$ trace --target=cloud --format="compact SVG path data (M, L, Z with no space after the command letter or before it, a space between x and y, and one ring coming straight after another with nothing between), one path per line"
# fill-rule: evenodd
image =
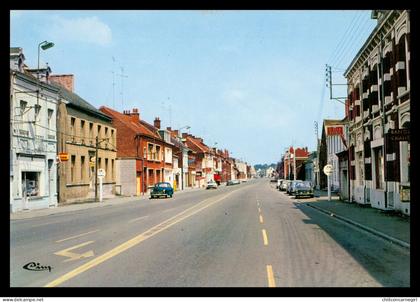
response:
M58 16L54 16L51 25L47 30L54 40L59 40L64 39L68 42L77 42L97 44L103 46L110 44L112 40L112 32L109 26L101 21L98 17L94 16L90 17L83 17L70 19L66 19Z

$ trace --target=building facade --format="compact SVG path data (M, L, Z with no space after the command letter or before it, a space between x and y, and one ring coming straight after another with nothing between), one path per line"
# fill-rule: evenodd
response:
M349 124L350 198L356 202L370 205L383 210L394 210L409 215L410 211L410 55L410 15L408 11L393 10L389 11L374 10L371 17L377 20L377 25L347 69L344 75L348 82L348 91L347 110L349 118Z
M111 124L112 118L104 114L74 92L74 75L50 75L50 84L58 88L61 96L58 108L58 153L68 153L68 160L58 163L58 177L59 203L69 203L85 199L91 199L99 196L99 181L96 177L96 169L105 169L105 175L102 182L103 197L111 197L115 196L116 174L116 139L117 135L116 130Z
M12 48L10 58L11 62L10 79L10 199L10 212L53 207L57 206L57 178L56 174L57 138L57 106L59 98L58 89L44 82L38 81L37 78L26 72L24 68L24 57L21 48Z

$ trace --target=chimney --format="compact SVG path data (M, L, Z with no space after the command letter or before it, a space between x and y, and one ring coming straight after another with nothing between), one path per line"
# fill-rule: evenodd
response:
M49 81L57 84L72 92L74 92L74 75L72 74L68 74L64 75L49 75L48 80L49 78Z
M187 133L182 133L182 138L186 139L188 135Z
M154 127L158 129L160 129L161 125L159 117L156 117L154 121Z
M135 122L139 122L140 120L140 115L138 109L139 108L133 108L132 112L131 114L129 110L128 111L128 115L130 115L132 121Z
M173 130L173 132L178 138L179 134L179 131L177 130Z
M171 132L172 132L172 131L171 127L167 127L167 130Z

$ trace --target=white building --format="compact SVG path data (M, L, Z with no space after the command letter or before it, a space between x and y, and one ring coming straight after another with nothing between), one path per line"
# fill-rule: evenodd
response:
M10 212L53 207L57 206L57 173L56 169L57 145L57 132L56 122L57 106L59 98L58 89L38 80L30 74L26 74L23 65L24 56L21 48L11 48L10 66L14 68L10 70L10 139L11 143L10 150ZM36 94L39 88L40 93Z

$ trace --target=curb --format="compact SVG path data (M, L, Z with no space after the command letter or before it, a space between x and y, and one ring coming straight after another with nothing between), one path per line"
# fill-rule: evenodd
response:
M308 203L306 205L311 207L324 213L346 222L362 229L370 233L392 242L405 248L410 249L410 243L401 240L383 233L381 232L368 227L349 219L326 210Z

